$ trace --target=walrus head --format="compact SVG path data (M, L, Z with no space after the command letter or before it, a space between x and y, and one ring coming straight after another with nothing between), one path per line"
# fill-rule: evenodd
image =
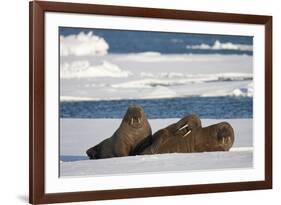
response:
M234 142L234 131L232 127L229 123L225 122L222 122L217 124L217 142L223 151L228 151L232 146Z
M124 122L131 127L135 128L139 128L143 126L143 124L146 120L147 119L143 109L142 107L135 105L130 105L128 108L126 113L123 119L123 123Z
M199 117L197 115L193 114L191 115L185 116L185 117L178 121L175 125L175 131L176 135L183 135L181 136L186 137L194 131L194 129L199 128L201 128L201 121Z
M221 123L216 124L203 128L200 133L196 138L196 149L199 151L228 151L232 146L234 142L234 131L232 127L229 123L225 122L221 122Z

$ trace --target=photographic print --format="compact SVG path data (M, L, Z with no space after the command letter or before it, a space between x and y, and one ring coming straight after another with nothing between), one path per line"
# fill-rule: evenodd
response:
M81 177L154 173L187 172L238 169L248 169L253 167L253 98L255 87L253 81L253 36L226 35L164 32L65 27L59 27L59 168L60 177Z

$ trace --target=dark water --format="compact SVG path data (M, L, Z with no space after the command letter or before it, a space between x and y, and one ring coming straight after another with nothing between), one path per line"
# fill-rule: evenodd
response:
M60 155L60 160L64 162L79 161L83 160L87 160L90 159L86 156L82 156L70 155Z
M218 35L202 34L175 33L161 32L133 31L116 30L106 29L72 28L64 27L60 27L59 31L61 35L65 36L73 34L77 34L83 31L83 32L87 33L91 31L96 35L102 37L109 45L108 53L134 53L151 51L158 52L165 54L211 54L243 54L252 55L253 53L252 51L242 50L237 50L221 49L215 50L187 48L187 46L199 45L204 44L211 46L217 41L221 43L231 43L235 45L239 44L246 45L253 45L253 37L251 36Z
M124 100L104 101L60 102L60 117L63 118L123 118L129 104L136 104L143 107L148 118L152 119L161 118L181 118L188 114L195 113L202 118L217 119L226 118L224 119L237 118L253 118L253 103L252 98L248 97L188 97L186 98L158 99L146 100Z

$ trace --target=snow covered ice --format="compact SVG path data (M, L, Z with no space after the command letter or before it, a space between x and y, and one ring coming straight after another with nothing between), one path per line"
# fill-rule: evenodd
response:
M148 99L177 97L198 96L253 96L252 69L252 56L224 55L212 55L162 54L149 54L108 54L104 56L84 56L80 57L74 56L61 56L61 100L65 101L78 100L102 100L125 99Z
M104 139L112 135L112 130L117 129L121 121L117 119L61 119L61 136L60 153L61 157L60 166L60 176L72 176L111 175L116 175L134 173L147 173L193 171L200 170L211 170L226 169L251 168L253 165L252 119L236 119L226 120L233 125L235 132L235 140L233 148L228 152L183 153L163 154L154 155L132 156L106 159L92 160L88 160L85 151L90 147L98 143ZM149 121L152 127L153 132L170 124L177 121L179 119L154 119ZM203 126L207 126L224 120L216 120L202 119Z

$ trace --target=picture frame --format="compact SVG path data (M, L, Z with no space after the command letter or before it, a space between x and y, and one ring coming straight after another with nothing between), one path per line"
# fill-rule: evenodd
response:
M131 7L70 3L39 1L32 1L29 5L29 19L30 23L29 38L29 60L30 64L29 81L30 100L29 107L29 133L29 202L32 204L39 204L65 202L72 202L96 200L102 200L143 197L166 196L176 195L206 193L267 189L272 189L272 16L238 14L192 11ZM263 146L264 152L264 161L262 164L264 176L263 180L240 181L220 183L186 184L138 187L134 188L96 189L85 191L68 191L46 192L46 184L48 181L46 166L47 162L47 151L46 147L49 143L45 133L53 131L46 128L47 119L45 114L50 113L58 116L58 110L51 111L46 109L46 105L48 98L49 88L46 87L46 65L48 62L46 59L46 40L48 33L46 30L46 14L49 13L79 15L98 15L116 17L138 18L151 19L188 21L200 22L223 23L234 25L244 24L262 26L264 30L264 50L259 52L264 53L264 65L260 65L265 69L262 71L264 78L264 120L264 134L263 132L264 142ZM53 173L57 173L56 169Z

